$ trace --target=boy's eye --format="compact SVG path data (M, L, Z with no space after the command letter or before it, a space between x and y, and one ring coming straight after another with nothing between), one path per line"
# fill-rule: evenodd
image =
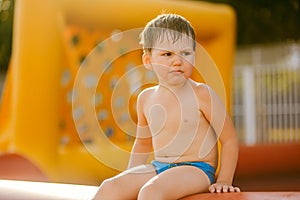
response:
M183 56L187 56L191 55L191 52L183 52L182 54Z
M172 55L172 53L170 52L166 52L161 55L167 57Z

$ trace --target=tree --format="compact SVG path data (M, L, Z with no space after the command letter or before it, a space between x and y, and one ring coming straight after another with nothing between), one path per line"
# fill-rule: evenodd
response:
M14 0L0 0L0 72L2 71L6 71L8 67L11 53L12 35L13 14Z

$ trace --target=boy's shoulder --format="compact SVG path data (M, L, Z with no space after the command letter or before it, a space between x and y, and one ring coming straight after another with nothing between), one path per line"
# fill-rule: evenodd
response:
M215 94L214 90L207 84L205 83L199 82L195 82L194 80L193 84L192 82L194 90L198 97L205 98L209 98L213 96L211 95L215 96L212 94Z
M211 90L211 87L207 84L202 82L198 82L191 80L191 83L194 89L198 92L203 92Z
M152 93L156 91L158 89L159 85L155 85L155 86L148 87L142 90L141 93Z
M139 93L138 98L145 98L150 97L148 96L152 94L158 89L158 85L150 87L144 89Z

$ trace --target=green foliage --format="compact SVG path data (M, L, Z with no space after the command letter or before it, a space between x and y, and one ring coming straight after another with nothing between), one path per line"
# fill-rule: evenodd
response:
M14 0L0 0L0 72L2 71L6 71L8 67L10 59L11 52L12 38L12 29Z
M276 42L285 42L289 40L293 40L296 41L300 39L300 12L299 8L300 4L300 0L204 0L210 2L214 2L228 4L232 6L235 9L237 17L237 45L252 44L258 44Z

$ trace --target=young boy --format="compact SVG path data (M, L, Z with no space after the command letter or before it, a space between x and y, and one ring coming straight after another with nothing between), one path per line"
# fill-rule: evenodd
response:
M109 200L126 199L155 200L178 199L193 194L205 192L240 192L239 188L231 186L238 157L238 142L232 122L219 98L210 87L203 83L196 82L190 78L194 65L196 44L194 31L190 23L180 15L172 14L162 14L149 22L141 34L141 42L144 52L142 59L146 68L154 71L158 79L158 85L144 90L139 94L137 102L137 113L138 119L136 137L131 153L128 169L116 176L106 180L101 185L94 199ZM217 179L215 181L215 171L218 165L218 139L221 143L220 168ZM148 157L153 148L155 159L150 164L146 164Z

